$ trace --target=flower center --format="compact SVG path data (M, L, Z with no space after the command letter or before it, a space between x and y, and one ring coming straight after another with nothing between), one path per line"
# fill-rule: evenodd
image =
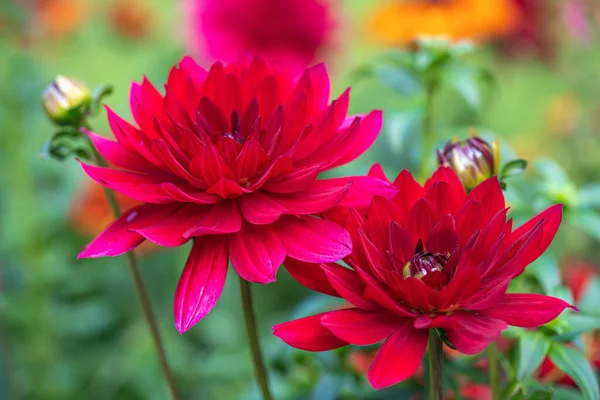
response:
M241 126L240 122L239 113L234 110L230 116L231 132L226 132L222 136L230 138L243 145L244 139L241 133Z
M448 261L447 256L439 253L433 253L422 251L420 251L411 258L402 269L403 278L413 277L414 278L421 279L432 272L439 271L443 271L443 268Z

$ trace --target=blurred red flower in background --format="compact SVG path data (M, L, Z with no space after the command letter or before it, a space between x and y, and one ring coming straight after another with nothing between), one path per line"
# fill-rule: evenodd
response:
M366 206L374 194L395 195L396 190L389 182L373 177L362 177L316 180L318 173L349 162L364 152L374 141L382 125L381 111L374 111L366 115L347 117L349 90L329 104L330 92L329 76L323 65L311 67L296 81L278 64L270 65L258 58L246 59L227 65L216 63L207 72L188 57L170 71L164 96L147 80L132 85L130 99L133 116L140 128L136 128L108 109L108 118L117 143L90 132L89 136L102 156L121 169L103 168L82 163L87 175L103 185L145 204L127 211L85 248L78 257L116 256L131 250L147 239L161 246L179 246L194 238L194 244L176 291L174 310L177 329L183 333L205 316L216 304L223 288L230 258L234 269L242 278L252 282L267 283L274 281L279 266L286 256L308 262L334 262L350 253L351 242L347 231L337 224L314 216L336 205Z
M331 37L334 25L330 0L186 0L188 8L187 16L189 20L188 39L192 52L201 56L202 59L216 59L232 61L247 52L260 56L270 61L281 60L294 64L301 69L316 59L319 52L332 43Z
M487 179L467 194L455 173L450 168L440 167L423 187L405 170L393 182L400 192L392 201L376 195L364 215L353 209L347 210L339 209L327 213L328 217L347 227L352 238L353 253L344 260L352 269L334 263L317 265L285 260L286 269L302 284L314 290L345 299L356 308L327 312L274 326L274 334L293 347L310 351L332 350L348 344L369 345L384 341L371 364L367 376L374 388L382 388L399 382L413 375L419 366L426 350L429 328L443 328L448 340L458 351L467 354L480 353L508 326L536 327L551 321L570 305L560 299L538 294L505 294L510 281L524 271L525 267L542 254L550 244L560 224L562 213L562 205L551 207L513 231L512 220L506 220L507 210L502 190L497 178ZM370 174L384 178L381 168L374 168Z

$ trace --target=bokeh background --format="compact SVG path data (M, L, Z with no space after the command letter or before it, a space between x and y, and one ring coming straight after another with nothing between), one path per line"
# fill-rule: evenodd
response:
M376 78L355 73L396 48L409 46L417 34L445 34L453 38L474 40L478 46L468 62L490 71L494 79L473 108L453 90L444 91L434 100L440 145L454 134L465 136L467 126L480 127L485 137L501 137L504 152L529 159L531 168L509 194L515 217L527 216L552 201L564 201L572 212L552 249L563 267L578 263L595 269L600 239L600 218L594 209L600 204L600 175L600 4L594 0L412 0L326 0L311 14L276 22L272 13L262 17L239 6L242 0L221 1L233 14L218 23L219 8L207 17L197 11L212 1L138 0L0 0L0 399L164 399L168 396L124 258L76 261L77 252L111 220L101 192L87 180L75 160L44 160L39 151L55 130L41 108L41 93L58 73L78 78L93 86L111 82L115 90L105 103L127 117L129 84L146 76L160 88L170 69L186 53L208 66L212 59L234 57L245 45L227 52L227 32L233 25L258 30L267 44L277 31L301 22L295 29L311 31L293 40L309 47L298 56L274 44L267 57L288 56L294 66L325 61L332 76L334 96L352 84L351 111L357 113L384 108L386 123L377 143L366 155L337 173L365 173L373 162L380 162L391 177L404 168L415 168L421 149L410 128L413 103ZM190 248L160 249L147 246L140 250L143 272L177 379L186 399L256 399L236 279L229 279L221 300L210 315L185 335L178 335L172 317L173 293ZM372 393L355 371L360 370L351 350L314 356L290 350L270 334L272 324L335 305L295 283L282 268L276 285L255 286L259 325L278 398L333 399L343 385L347 398L365 398ZM110 136L104 112L90 121L96 132ZM345 371L345 380L332 378ZM206 39L224 34L211 44Z

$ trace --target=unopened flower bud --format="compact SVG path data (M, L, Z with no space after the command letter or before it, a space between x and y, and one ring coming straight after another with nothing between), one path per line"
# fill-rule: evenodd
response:
M91 91L84 82L59 75L51 84L47 86L42 95L44 109L52 120L59 125L67 125L79 122L83 116L83 114L91 101Z
M475 134L467 139L462 141L455 139L448 142L443 150L438 150L438 165L451 167L456 173L467 191L472 189L483 181L493 176L498 174L500 157L499 156L499 146L496 141L492 145Z

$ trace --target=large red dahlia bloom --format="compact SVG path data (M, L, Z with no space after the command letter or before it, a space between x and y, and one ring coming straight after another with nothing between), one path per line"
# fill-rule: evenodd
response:
M192 49L199 54L205 54L205 58L215 58L232 62L245 52L249 51L268 60L283 60L302 68L315 59L319 51L332 44L332 36L334 24L332 0L186 0L188 8L187 16L189 20L189 39Z
M329 77L323 65L310 68L296 82L277 65L268 65L260 59L244 60L225 66L218 62L207 72L188 57L170 72L163 96L145 79L142 84L134 83L131 90L131 109L139 130L108 109L108 118L117 143L89 133L96 148L116 169L82 164L86 173L102 185L145 203L129 210L89 244L79 257L117 256L131 250L147 239L161 246L179 246L194 238L194 244L176 291L174 308L177 330L184 332L201 319L214 307L223 288L230 258L236 272L247 281L266 283L274 281L278 267L286 257L307 262L333 262L350 253L351 241L346 230L337 224L314 216L338 204L353 205L367 204L374 192L393 197L396 190L389 182L370 177L316 180L318 173L353 160L367 149L376 138L382 123L381 111L374 111L364 116L347 117L349 90L329 104Z
M330 212L330 218L345 224L352 238L354 252L344 259L349 268L333 263L317 265L286 260L286 267L299 282L317 291L344 299L355 307L324 313L274 326L274 334L292 346L309 351L331 350L348 344L371 345L384 340L368 371L368 379L375 388L386 387L410 377L418 368L426 350L429 328L443 329L449 343L462 353L473 354L480 352L508 326L536 327L552 320L569 305L562 300L538 294L505 294L510 280L517 276L548 247L560 224L562 212L560 205L551 207L517 229L512 231L512 220L507 220L507 210L501 188L496 178L487 179L467 194L454 171L441 166L422 188L407 171L402 171L393 184L400 190L392 201L376 195L368 208L362 213L353 209ZM372 174L383 176L382 171L377 167Z

